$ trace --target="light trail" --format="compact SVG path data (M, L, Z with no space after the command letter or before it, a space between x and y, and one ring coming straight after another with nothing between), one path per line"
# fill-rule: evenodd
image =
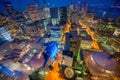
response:
M71 24L69 24L67 23L64 27L64 31L61 33L63 34L61 39L64 43L66 39L65 38L66 33L69 33L70 32Z
M47 75L45 80L66 80L60 77L60 73L59 72L61 68L57 65L60 64L61 64L62 60L62 53L58 53L58 57L57 58L53 63L53 70L49 70L48 73L48 75Z
M92 45L94 49L99 50L100 50L100 48L96 40L95 41L95 36L94 32L91 31L89 27L84 24L80 22L79 23L82 27L86 29L86 31L88 34L89 35L90 35L93 41L92 40Z

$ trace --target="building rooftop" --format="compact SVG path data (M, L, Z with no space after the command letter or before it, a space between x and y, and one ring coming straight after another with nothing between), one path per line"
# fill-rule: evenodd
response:
M113 58L109 55L105 54L107 53L97 52L99 53L96 53L92 55L93 59L96 63L97 64L103 68L108 70L112 70L116 69L117 64Z
M62 54L67 56L72 57L73 56L73 52L65 50L63 50Z

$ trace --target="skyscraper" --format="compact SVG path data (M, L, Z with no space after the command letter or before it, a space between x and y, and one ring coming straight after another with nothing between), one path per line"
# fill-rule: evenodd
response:
M60 24L66 24L67 18L67 7L60 7Z
M0 26L0 38L4 41L13 41L13 37L12 39L11 35L4 26Z
M4 5L6 10L8 14L13 14L14 13L14 9L11 2L5 2Z
M40 14L38 10L38 6L36 5L28 5L28 10L29 16L33 21L37 20L41 20L40 19L39 13Z
M52 7L54 8L50 8L50 13L53 26L54 25L59 23L59 19L58 12L58 8L56 7Z
M81 4L81 12L80 12L83 18L86 14L88 5L86 2L85 2Z
M34 0L34 4L32 5L28 5L28 10L29 16L33 21L38 20L40 20L40 13L39 8L39 4L38 0Z
M80 12L81 5L80 2L77 2L76 7L76 11L79 12Z
M58 18L58 8L56 7L52 7L54 8L50 8L50 12L51 18Z
M71 17L71 15L74 11L74 6L72 2L70 2L69 6L67 10L68 10L67 12L67 16L69 20Z
M71 2L69 7L72 12L74 10L74 6L72 2Z
M73 22L71 23L79 24L79 16L77 12L73 12L72 14L71 12L70 20Z
M45 6L44 9L45 18L48 19L50 18L50 7L49 6Z

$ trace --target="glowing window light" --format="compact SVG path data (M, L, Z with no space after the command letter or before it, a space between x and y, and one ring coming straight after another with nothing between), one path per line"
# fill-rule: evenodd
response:
M97 49L98 51L100 49L98 43L95 41L94 40L95 38L94 33L92 33L89 27L88 27L84 24L80 22L79 22L81 26L85 28L87 33L91 36L93 40L92 43L93 48Z

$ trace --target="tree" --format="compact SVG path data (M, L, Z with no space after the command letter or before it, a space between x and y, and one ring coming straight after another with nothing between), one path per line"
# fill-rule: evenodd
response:
M53 66L51 65L50 65L47 67L51 70L53 70Z

